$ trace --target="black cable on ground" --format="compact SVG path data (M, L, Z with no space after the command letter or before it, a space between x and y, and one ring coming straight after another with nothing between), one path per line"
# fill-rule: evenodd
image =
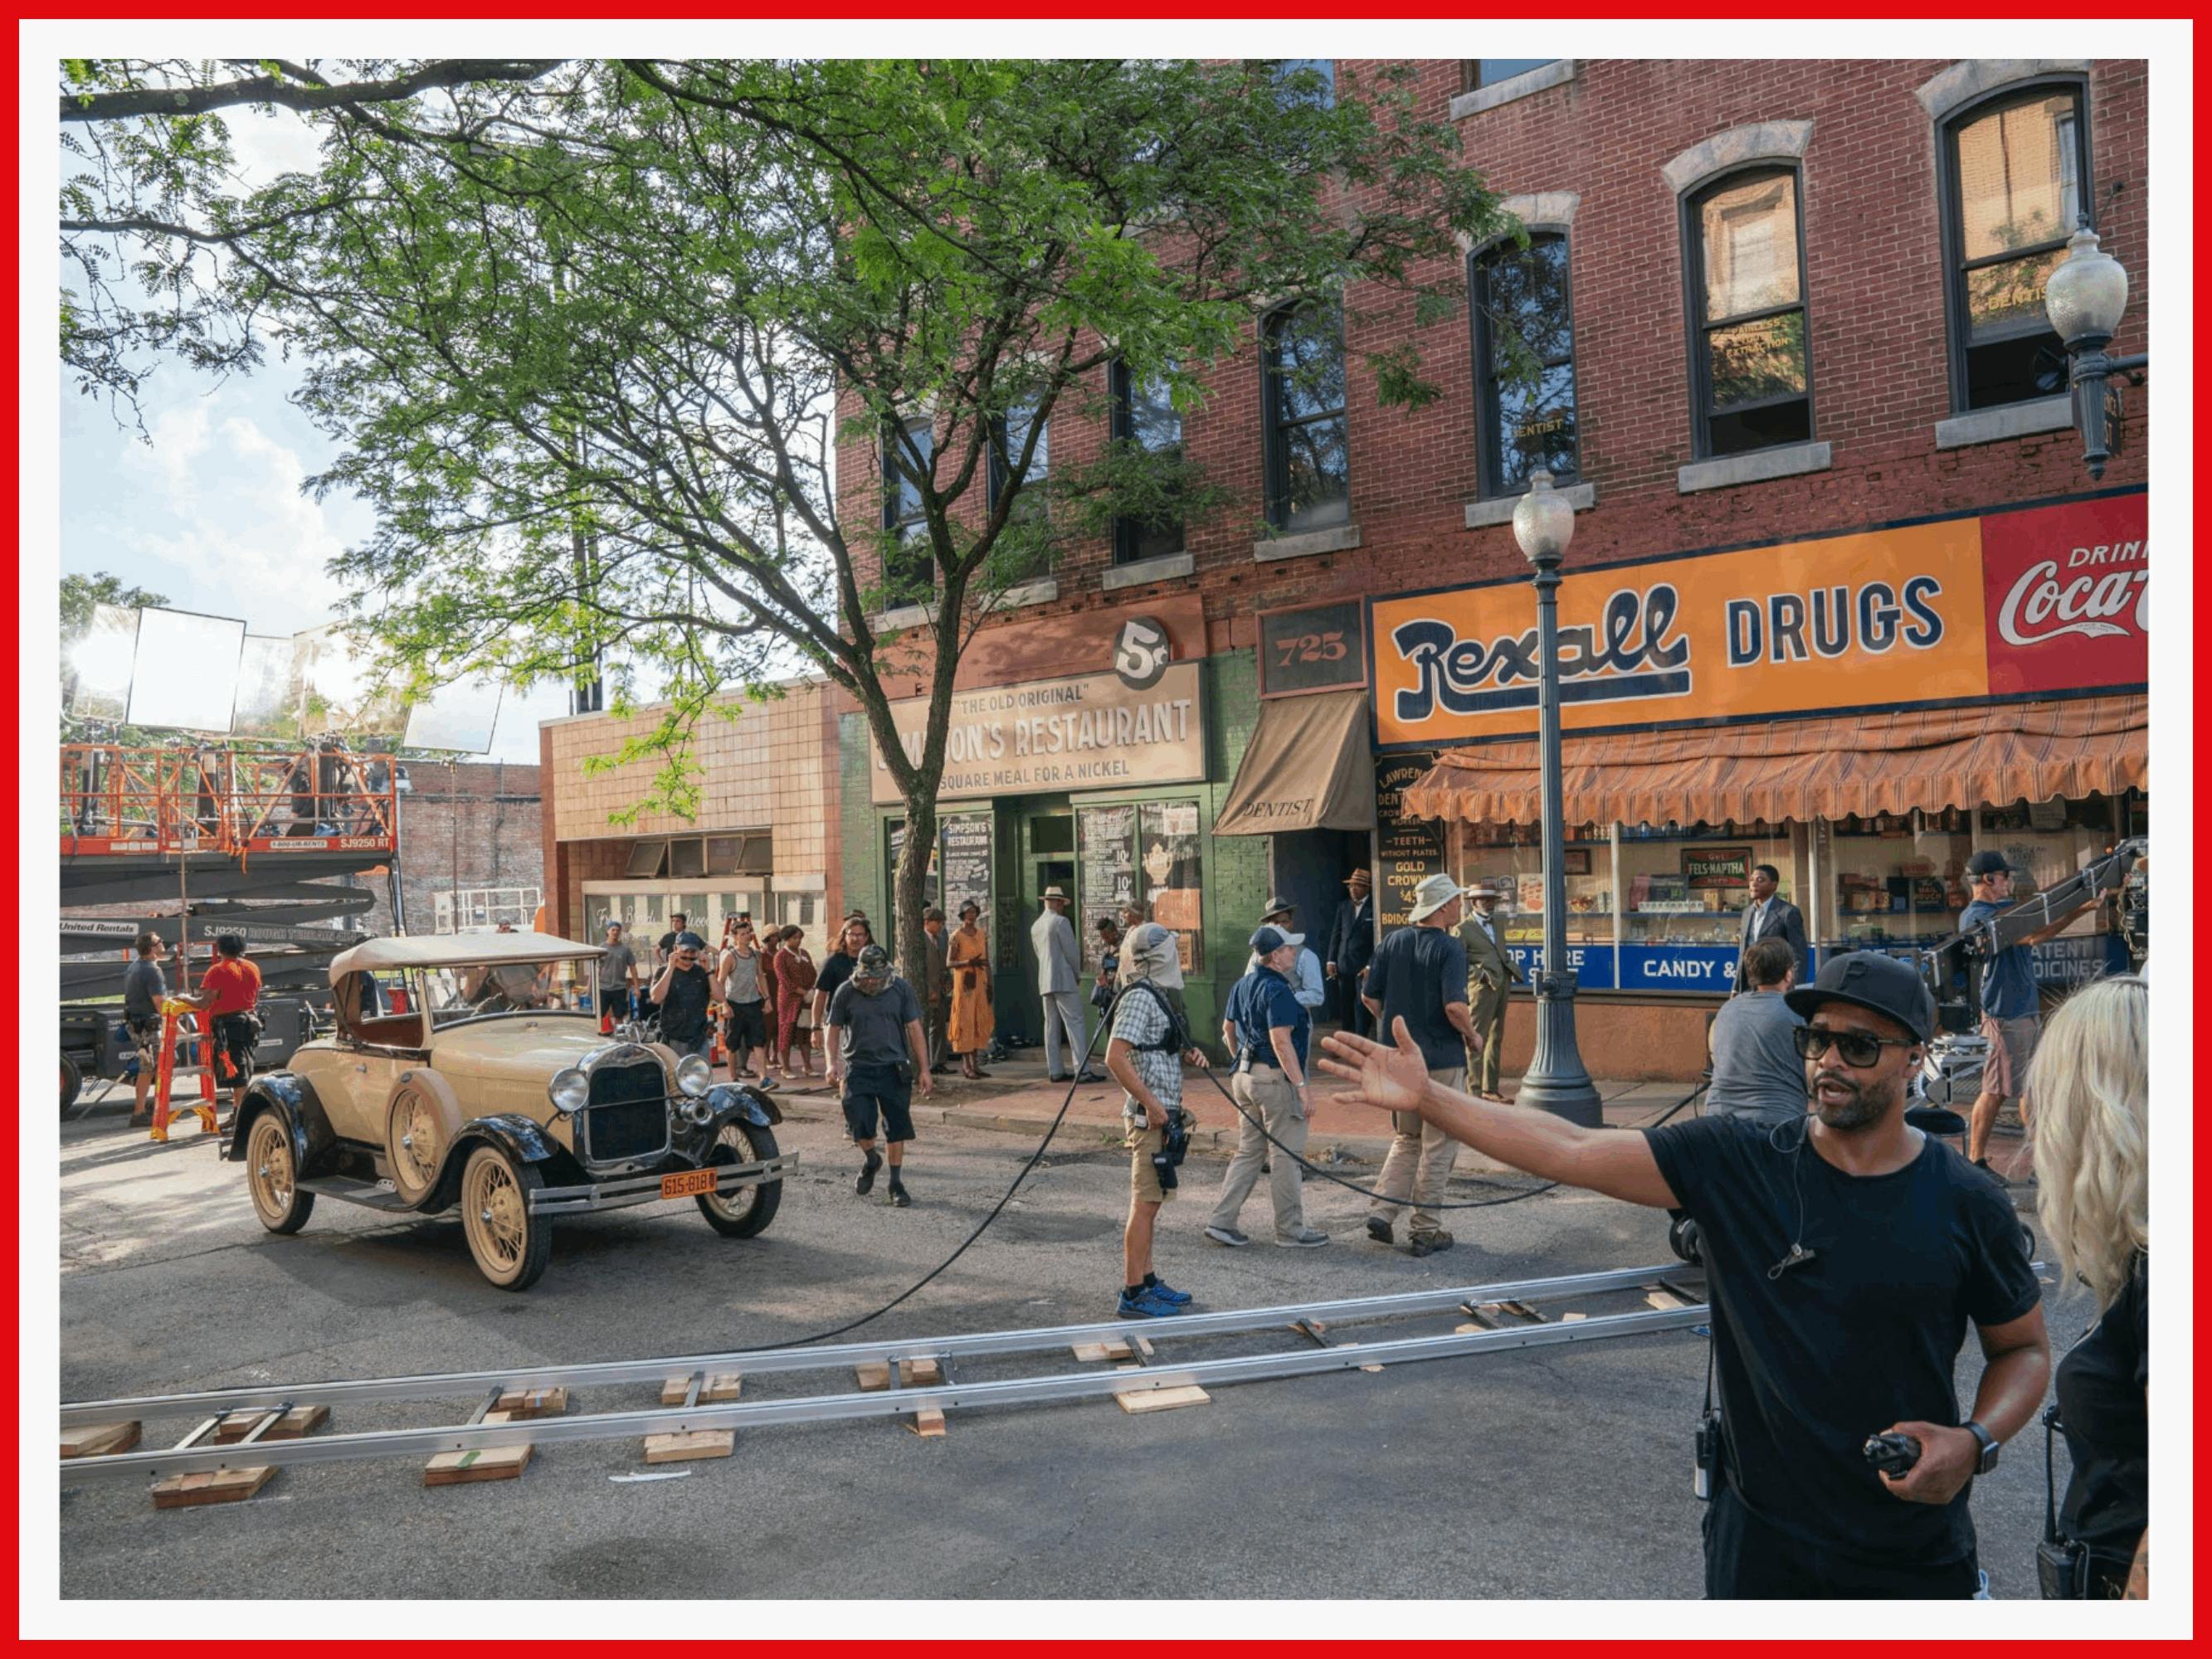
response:
M1358 1184L1314 1164L1291 1149L1268 1132L1262 1122L1246 1110L1210 1069L1206 1075L1232 1108L1267 1141L1306 1171L1364 1196L1407 1207L1413 1207L1411 1198L1394 1198ZM1561 1183L1549 1182L1501 1198L1437 1203L1420 1206L1428 1210L1464 1210L1492 1207L1528 1199L1552 1190ZM1650 1124L1624 1126L1627 1127L1656 1127L1701 1095L1707 1085L1701 1082L1696 1089L1667 1109Z

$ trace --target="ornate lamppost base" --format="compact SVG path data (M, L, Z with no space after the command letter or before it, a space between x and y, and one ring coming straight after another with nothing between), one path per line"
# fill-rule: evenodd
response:
M1514 1097L1516 1103L1545 1110L1583 1127L1599 1127L1602 1123L1601 1100L1579 1056L1574 1023L1576 975L1567 971L1558 975L1539 975L1536 989L1537 1035L1534 1056Z

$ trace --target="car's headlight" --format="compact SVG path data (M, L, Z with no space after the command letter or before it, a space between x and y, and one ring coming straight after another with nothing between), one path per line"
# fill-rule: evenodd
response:
M554 1075L548 1085L548 1098L558 1114L568 1115L581 1110L588 1102L588 1080L583 1070L572 1067L563 1069Z
M712 1085L712 1066L703 1056L690 1054L679 1060L676 1067L675 1077L678 1089L686 1094L701 1095Z

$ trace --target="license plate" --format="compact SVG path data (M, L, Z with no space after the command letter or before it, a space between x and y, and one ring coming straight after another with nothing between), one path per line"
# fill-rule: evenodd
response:
M710 1168L664 1176L660 1187L660 1197L666 1199L713 1193L717 1188L717 1171Z

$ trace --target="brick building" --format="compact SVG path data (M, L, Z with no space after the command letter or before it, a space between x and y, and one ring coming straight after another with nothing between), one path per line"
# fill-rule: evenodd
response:
M526 931L533 925L544 888L541 847L540 768L496 762L449 763L405 762L407 789L399 798L399 855L406 932L419 934L492 927L503 921ZM364 882L377 894L375 906L362 918L364 931L380 935L394 932L387 883L370 878Z
M1556 62L1422 64L1422 97L1457 122L1467 157L1528 227L1530 245L1471 247L1468 325L1413 331L1410 309L1370 294L1255 317L1249 349L1208 369L1206 404L1179 422L1119 387L1124 434L1174 443L1237 493L1238 507L1172 535L1070 540L963 657L936 890L982 901L996 923L1002 1030L1035 1031L1026 929L1046 884L1073 891L1081 925L1132 894L1181 931L1201 1032L1244 962L1243 939L1267 890L1297 898L1307 928L1326 930L1350 866L1376 866L1386 923L1426 870L1511 883L1507 938L1525 960L1538 933L1531 598L1509 519L1532 470L1547 465L1577 508L1561 617L1577 659L1567 670L1570 940L1584 988L1583 1053L1598 1075L1690 1075L1702 1062L1702 1025L1733 975L1749 869L1771 862L1821 950L1938 938L1954 926L1965 858L1995 845L2046 882L2147 822L2145 447L2139 396L2101 483L2084 472L2040 289L2078 215L2130 268L2134 295L2115 352L2141 350L2148 331L2146 65L2137 61ZM898 825L858 715L831 702L842 781L842 896L884 915ZM1377 408L1370 356L1410 339L1447 395L1415 413ZM839 456L846 521L897 520L880 447L856 441ZM2095 971L2113 945L2089 921L2041 951L2051 980ZM1343 392L1287 392L1267 362L1290 351L1339 355ZM1054 416L1046 465L1079 464L1109 439L1105 422ZM1506 1064L1525 1063L1533 1022L1516 1003ZM1336 64L1340 94L1371 65Z

